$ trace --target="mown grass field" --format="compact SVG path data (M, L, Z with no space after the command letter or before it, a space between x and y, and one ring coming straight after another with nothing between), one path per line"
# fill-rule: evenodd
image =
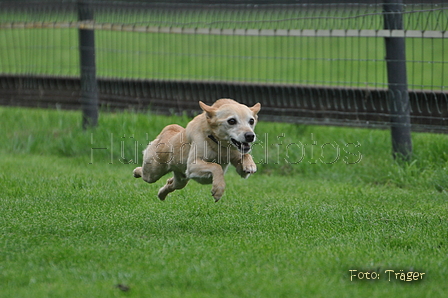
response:
M80 112L4 108L0 109L2 124L0 136L0 292L2 297L370 297L444 297L448 289L447 231L448 201L448 135L413 133L414 157L410 163L397 163L391 157L389 131L310 126L270 123L263 118L256 129L259 139L253 155L260 171L245 181L230 170L226 176L227 186L225 195L219 203L213 203L209 187L192 182L184 189L171 194L163 203L155 195L166 179L151 185L131 176L142 147L169 123L187 124L188 117L166 117L144 114L102 112L98 129L83 132ZM389 282L386 270L425 273L419 281L404 282L392 275ZM376 272L380 277L375 280L350 280L350 270Z

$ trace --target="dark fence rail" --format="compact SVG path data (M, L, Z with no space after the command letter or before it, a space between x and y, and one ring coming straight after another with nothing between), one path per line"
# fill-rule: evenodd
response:
M245 104L263 103L261 114L263 121L277 121L297 123L311 123L325 125L335 125L380 128L388 128L392 106L388 102L389 93L387 89L353 89L326 87L268 84L257 84L218 82L107 79L98 78L99 103L104 109L117 110L129 109L139 111L149 110L162 114L186 114L193 115L199 111L198 100L211 103L218 98L227 97L241 99ZM81 84L79 78L14 76L0 75L0 105L49 108L80 109ZM448 125L448 93L425 91L410 91L409 95L412 127L414 131L426 131L446 133Z

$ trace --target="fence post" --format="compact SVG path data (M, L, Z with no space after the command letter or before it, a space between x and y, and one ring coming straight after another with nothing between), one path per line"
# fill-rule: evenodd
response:
M410 117L410 108L406 68L405 41L405 37L386 37L385 41L388 83L388 99L391 116L390 120L391 124L391 132L393 152L394 158L401 157L406 160L410 159L412 153L412 149ZM383 11L384 9L384 29L389 30L403 30L403 17L402 19L403 5L402 0L384 0Z
M82 107L82 124L83 128L92 127L97 126L98 120L98 90L96 78L95 49L94 30L79 29L79 41L80 63L81 96L80 100ZM90 0L78 0L78 17L79 21L93 21L93 11L89 4Z

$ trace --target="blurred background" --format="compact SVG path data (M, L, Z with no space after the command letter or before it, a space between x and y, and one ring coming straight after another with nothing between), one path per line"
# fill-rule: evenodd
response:
M93 106L108 109L150 110L156 113L193 115L198 112L198 99L210 103L219 98L228 97L250 104L260 101L263 105L262 113L272 120L285 122L388 128L391 117L401 107L394 106L387 87L397 83L388 82L385 40L392 36L405 40L405 56L396 59L405 64L404 81L408 103L403 108L414 131L446 132L448 121L448 60L447 53L448 5L439 1L428 0L410 1L391 1L386 9L382 1L370 0L348 1L167 1L50 1L22 1L0 1L0 54L0 104L5 105L81 109L83 103L93 98ZM91 35L82 41L81 32L87 32ZM385 20L390 16L398 18L389 24ZM83 53L94 58L81 61ZM83 66L85 85L81 86Z

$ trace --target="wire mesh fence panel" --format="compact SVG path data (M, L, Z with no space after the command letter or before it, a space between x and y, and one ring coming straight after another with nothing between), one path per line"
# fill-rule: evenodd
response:
M98 79L101 104L113 108L135 108L167 113L188 111L197 112L197 100L203 100L210 103L221 97L232 97L247 104L260 101L266 109L261 110L269 119L294 122L377 127L388 127L390 111L387 95L388 80L386 67L384 38L404 37L406 41L406 60L412 129L448 132L448 57L448 4L434 1L404 1L403 30L385 30L383 1L365 0L358 3L345 3L341 1L320 1L273 2L265 1L207 1L191 3L132 1L121 2L87 1L94 13L94 21L78 21L78 1L0 1L0 101L4 104L42 106L59 105L76 109L78 103L80 67L78 29L95 30L96 75Z

